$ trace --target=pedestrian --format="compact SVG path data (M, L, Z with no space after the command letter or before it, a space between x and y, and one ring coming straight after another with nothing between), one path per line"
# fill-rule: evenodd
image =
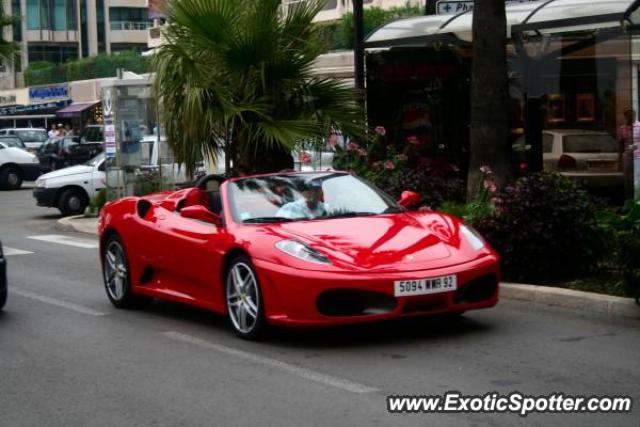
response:
M64 127L65 136L69 137L74 136L74 134L73 130L69 124L66 124Z
M63 137L66 135L65 129L62 123L59 123L57 127L58 127L58 136Z
M56 138L59 134L57 129L56 124L52 124L51 127L51 128L48 133L49 138Z
M634 191L633 166L633 153L637 144L640 144L640 123L637 119L636 113L630 106L623 111L624 120L624 124L619 127L617 137L619 145L619 158L622 165L624 174L625 194L630 197L633 197Z

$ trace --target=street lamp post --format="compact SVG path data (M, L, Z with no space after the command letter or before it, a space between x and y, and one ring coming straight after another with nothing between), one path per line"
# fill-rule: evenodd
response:
M363 0L353 0L354 30L354 71L356 88L363 90L365 86L364 42Z

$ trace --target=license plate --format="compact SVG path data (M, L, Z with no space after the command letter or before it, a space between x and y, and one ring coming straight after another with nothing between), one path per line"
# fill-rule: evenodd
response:
M452 291L457 289L457 276L453 275L445 276L421 279L405 280L399 280L394 282L394 296L408 296L434 294Z
M590 170L601 171L610 171L617 170L618 168L618 162L614 161L589 161L588 164L588 169Z

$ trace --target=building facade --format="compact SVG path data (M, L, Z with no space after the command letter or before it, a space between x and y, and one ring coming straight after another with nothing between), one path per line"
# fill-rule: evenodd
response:
M21 22L13 27L5 29L5 39L18 42L21 46L21 57L14 67L3 67L0 73L0 89L6 89L23 86L22 72L31 62L44 61L55 63L62 63L69 60L92 56L102 53L113 53L124 50L147 50L148 29L153 25L148 15L147 0L10 0L2 3L6 14L21 17Z

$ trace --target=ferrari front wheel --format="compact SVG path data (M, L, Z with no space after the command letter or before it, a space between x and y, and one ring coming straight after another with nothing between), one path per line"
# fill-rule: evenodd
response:
M138 308L150 302L151 298L141 296L133 294L131 290L129 267L123 243L118 235L112 234L106 241L103 247L102 257L104 282L107 295L112 304L118 308Z
M226 279L225 293L228 318L237 335L246 339L257 339L263 334L265 327L265 323L260 288L256 273L249 258L245 256L238 256L231 264L227 272Z

